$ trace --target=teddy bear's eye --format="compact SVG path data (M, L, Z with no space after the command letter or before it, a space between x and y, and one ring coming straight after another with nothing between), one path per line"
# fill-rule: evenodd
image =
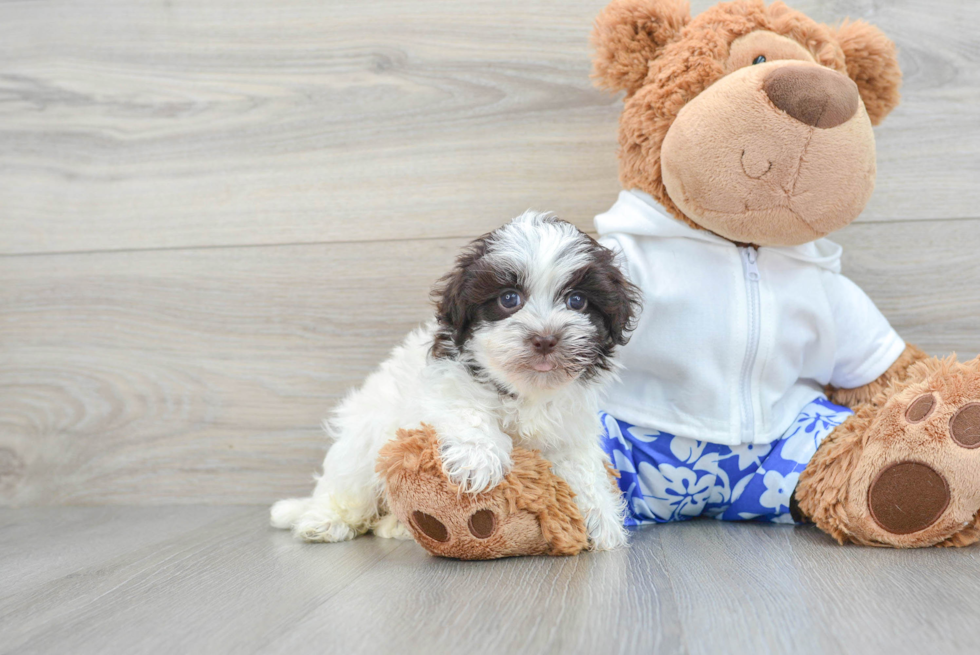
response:
M752 62L753 65L763 63L766 61L766 57L763 55L758 55Z

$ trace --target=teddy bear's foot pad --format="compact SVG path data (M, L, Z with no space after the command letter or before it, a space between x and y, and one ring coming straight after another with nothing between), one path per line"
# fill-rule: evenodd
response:
M950 431L952 439L959 445L965 448L972 449L980 446L980 403L971 403L961 408L950 421Z
M920 531L935 523L949 504L950 496L949 488L943 477L929 466L916 462L905 461L894 464L881 471L872 484L868 496L869 511L877 524L892 534L908 534Z
M449 541L450 533L445 524L435 517L418 510L411 512L411 524L415 530L421 533L426 537L440 543ZM488 509L480 509L473 513L467 520L467 527L470 534L477 539L486 539L492 536L496 530L497 522L494 512Z

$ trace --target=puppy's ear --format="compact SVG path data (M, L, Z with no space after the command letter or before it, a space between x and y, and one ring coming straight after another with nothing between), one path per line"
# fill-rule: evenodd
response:
M458 256L453 269L437 281L431 292L431 299L436 305L436 316L439 327L431 353L437 358L451 357L455 355L457 347L462 344L470 325L472 304L468 294L474 278L472 267L486 254L487 244L487 234L470 243Z
M604 315L608 318L609 340L615 345L624 346L629 340L630 333L635 328L641 309L641 293L638 287L631 283L623 273L615 251L598 245L598 249L595 256L597 266L601 269L602 275L597 277L601 282L594 291L595 297L599 302Z
M594 77L598 86L615 91L626 90L630 96L641 87L647 75L650 63L659 56L664 46L678 37L681 30L690 20L690 10L687 0L613 0L596 19L591 39L595 52L593 59Z
M899 89L903 77L898 63L895 44L878 28L864 21L857 21L844 21L836 30L836 37L845 55L845 62L848 75L856 83L872 124L877 126L898 103L900 98Z
M620 346L626 345L630 339L630 334L635 328L641 309L641 294L639 288L630 282L620 272L620 277L615 283L615 288L619 298L620 311L611 317L611 335L615 343Z

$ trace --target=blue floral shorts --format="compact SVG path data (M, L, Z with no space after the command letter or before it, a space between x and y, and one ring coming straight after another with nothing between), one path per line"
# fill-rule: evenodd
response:
M708 443L631 425L603 412L601 417L605 430L603 446L620 474L619 485L627 501L626 526L684 520L701 515L724 520L753 520L792 523L788 504L801 474L822 441L853 412L849 409L833 404L821 396L805 406L790 428L780 439L768 444L744 444L733 446Z

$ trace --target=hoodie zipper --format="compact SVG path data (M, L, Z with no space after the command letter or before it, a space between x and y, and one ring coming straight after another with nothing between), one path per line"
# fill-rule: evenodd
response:
M758 354L761 336L760 275L757 263L758 255L757 248L751 247L739 248L742 262L746 288L747 308L747 322L748 330L745 355L742 367L740 388L742 421L741 426L741 443L752 443L755 439L754 431L755 421L752 394L752 374Z

